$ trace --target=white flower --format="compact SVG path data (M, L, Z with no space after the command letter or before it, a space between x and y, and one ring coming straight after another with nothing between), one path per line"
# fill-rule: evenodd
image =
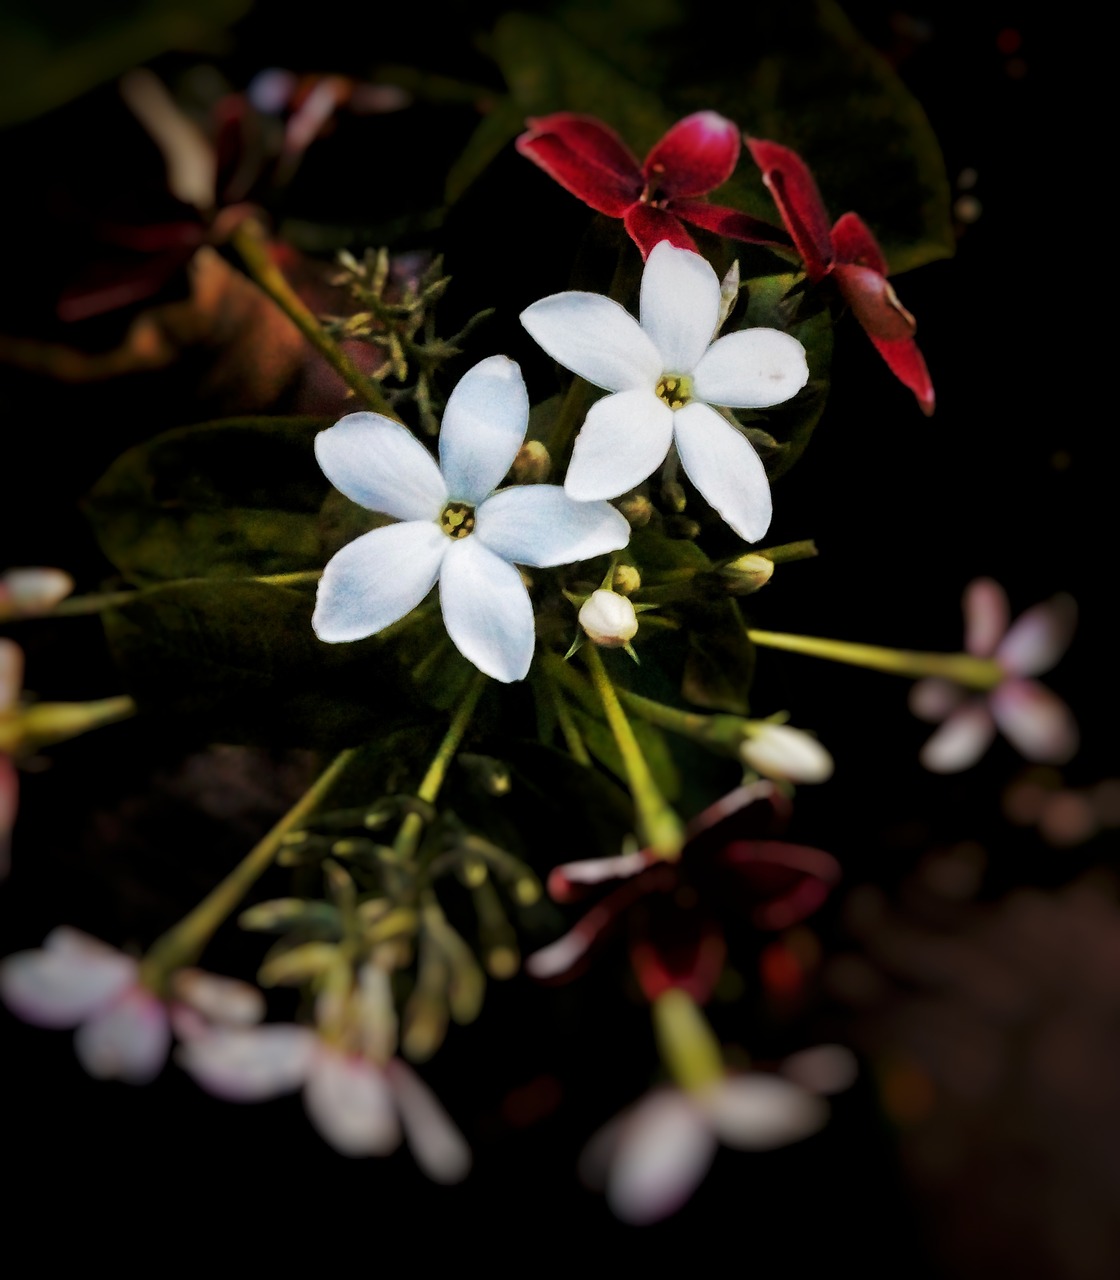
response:
M419 1166L434 1182L459 1182L470 1170L471 1154L462 1136L430 1090L403 1061L393 1058L383 1068L365 1057L348 1053L328 1043L309 1027L276 1024L248 1029L216 1030L189 1040L177 1053L177 1060L206 1090L229 1101L248 1102L268 1099L303 1087L304 1107L317 1130L339 1153L354 1157L390 1154L400 1145L402 1128Z
M753 722L750 727L750 735L740 746L740 756L742 761L766 777L798 783L820 783L831 777L834 769L834 761L825 747L811 735L790 725L764 722Z
M98 1078L114 1078L138 1085L150 1082L162 1070L171 1046L171 1019L167 1005L139 981L139 963L133 958L80 931L64 926L52 930L41 949L15 953L0 963L0 997L17 1016L33 1025L50 1028L77 1028L74 1048L85 1071ZM223 1012L229 1020L245 1022L263 1015L263 1001L258 992L243 983L187 969L174 976L185 980L175 988L178 999L189 999L206 1016Z
M767 328L746 329L712 340L720 318L720 284L713 269L700 255L662 241L650 252L641 282L640 323L612 299L586 292L564 292L535 302L520 315L528 332L554 359L591 383L614 393L593 404L576 440L564 487L569 495L583 501L619 497L650 476L675 443L684 470L703 497L741 537L751 542L761 538L769 526L772 508L768 481L763 465L746 437L710 406L763 409L791 398L809 379L803 345L787 333Z
M989 693L969 698L961 687L941 679L925 679L912 686L910 708L921 719L944 722L921 749L920 762L930 771L946 773L964 770L979 760L994 739L998 728L1024 757L1032 761L1062 764L1073 758L1080 740L1075 720L1065 703L1032 677L1050 670L1068 647L1076 621L1076 604L1070 596L1060 596L1029 609L1009 627L1009 603L1001 585L984 577L969 584L963 598L967 652L978 658L994 657L1006 677Z
M580 625L594 643L607 647L620 647L625 645L637 634L638 624L635 607L626 597L610 590L600 589L593 592L579 609L578 620Z
M605 1189L609 1206L617 1217L632 1224L648 1224L672 1214L687 1201L707 1173L720 1142L738 1150L765 1151L795 1142L819 1130L827 1120L828 1104L799 1085L772 1075L751 1073L722 1079L702 1091L687 1092L671 1086L655 1089L607 1124L590 1140L580 1160L580 1173L589 1186Z
M571 563L624 547L630 531L625 518L605 502L580 503L558 486L541 484L493 491L506 474L523 441L528 421L528 397L517 363L495 355L469 369L453 391L445 410L439 442L440 465L405 427L376 413L351 413L315 438L316 458L332 484L357 503L401 521L365 534L341 549L325 566L312 624L319 639L332 643L358 640L378 632L415 608L438 580L443 620L456 647L484 673L505 683L525 678L532 659L535 638L532 604L515 564L544 567Z

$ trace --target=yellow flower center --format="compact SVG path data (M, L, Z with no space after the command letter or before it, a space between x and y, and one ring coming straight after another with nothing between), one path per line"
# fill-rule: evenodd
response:
M655 388L656 395L673 410L680 409L690 401L692 394L692 379L685 375L677 375L665 374L658 381Z
M474 531L476 520L473 506L460 502L450 502L444 508L439 518L439 524L442 531L451 538L460 539L469 535Z

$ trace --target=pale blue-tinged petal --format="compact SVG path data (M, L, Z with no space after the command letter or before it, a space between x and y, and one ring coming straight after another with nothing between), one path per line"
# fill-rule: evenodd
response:
M1006 593L1000 584L989 577L974 579L965 589L962 600L962 607L965 625L965 647L968 653L978 657L987 658L994 654L999 643L1007 631L1010 618L1010 608Z
M80 931L63 926L52 930L41 949L18 952L7 957L0 965L0 996L16 1016L37 1026L57 1028L72 1027L109 1005L137 980L137 965L133 959Z
M710 346L696 366L693 375L693 395L707 403L733 408L763 408L780 404L794 396L808 381L809 373L804 347L797 339L779 330L767 328L751 328L725 335Z
M687 249L674 247L668 240L661 240L649 254L641 282L640 305L641 327L650 337L661 356L662 372L688 374L694 370L713 338L718 324L721 298L719 280L714 270L702 256Z
M488 676L506 683L524 679L531 663L535 642L533 610L528 592L516 568L484 545L475 535L453 542L440 571L440 601L445 624L452 641L465 657Z
M674 413L674 436L683 469L702 496L736 533L749 542L757 541L766 533L772 517L772 503L768 478L761 460L746 437L708 405L695 401Z
M607 396L592 406L576 439L564 486L567 495L581 502L618 497L642 482L657 468L667 455L673 437L673 411L656 396L651 386Z
M822 1128L828 1117L828 1107L819 1097L791 1081L762 1073L750 1073L722 1080L697 1098L715 1132L725 1144L735 1149L756 1151L769 1150L801 1140Z
M375 413L360 412L348 415L315 437L315 454L320 466L331 483L350 499L369 509L405 520L436 520L447 499L447 490L438 466L426 449L403 425Z
M171 1048L171 1030L166 1007L153 993L136 985L126 991L118 1000L80 1025L75 1035L75 1052L84 1069L97 1079L119 1079L129 1084L140 1085L151 1082L163 1068Z
M995 649L995 658L1007 672L1019 676L1033 676L1042 674L1054 666L1065 652L1072 640L1077 621L1077 605L1072 596L1063 593L1046 602L1034 606L1026 611L1012 624Z
M1056 764L1065 764L1075 755L1079 745L1079 730L1072 713L1063 700L1035 680L1010 679L1005 681L990 694L989 703L998 727L1015 748L1028 760Z
M317 1049L317 1036L309 1028L290 1024L271 1024L259 1027L215 1030L188 1039L176 1052L176 1060L207 1092L229 1101L248 1102L269 1099L294 1090L304 1082Z
M969 768L978 761L994 740L997 728L984 698L974 698L954 710L923 746L919 754L920 763L928 770L938 773L953 773Z
M520 314L521 322L537 343L556 361L593 384L613 392L647 386L652 391L663 370L661 356L653 342L635 319L618 303L601 295L570 290L535 302Z
M459 1182L469 1173L472 1161L471 1152L465 1140L435 1095L407 1064L399 1059L393 1059L386 1065L385 1074L396 1102L400 1119L409 1147L420 1169L435 1182L446 1185Z
M390 1154L400 1144L400 1128L392 1095L382 1072L371 1062L319 1044L311 1062L304 1090L304 1106L315 1127L328 1143L342 1154L353 1157Z
M941 722L966 699L967 695L961 686L940 678L932 677L917 681L911 688L908 698L908 702L911 712L919 718L931 723Z
M527 391L518 364L501 354L483 360L467 371L451 393L443 417L439 440L440 463L449 498L476 505L496 488L508 471L523 441L528 422L529 404Z
M358 640L377 633L414 609L436 582L442 559L452 543L435 522L412 521L371 530L345 546L328 561L319 583L312 625L319 640L335 643Z
M475 536L505 560L534 567L548 567L573 563L625 547L629 539L630 527L625 518L606 502L578 502L557 485L530 485L503 490L488 499L477 510Z

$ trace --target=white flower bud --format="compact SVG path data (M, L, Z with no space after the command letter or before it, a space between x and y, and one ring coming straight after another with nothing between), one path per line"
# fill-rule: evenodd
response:
M774 573L774 562L768 558L754 553L747 553L728 563L719 572L726 589L731 595L743 595L750 594L758 590L768 582Z
M799 783L825 782L833 773L834 763L830 754L818 740L807 733L788 725L754 722L750 729L750 735L741 745L740 754L742 762L768 778Z
M593 592L581 608L578 615L579 623L587 634L596 644L607 647L620 647L626 645L638 631L638 622L634 607L626 597L605 589L600 589Z

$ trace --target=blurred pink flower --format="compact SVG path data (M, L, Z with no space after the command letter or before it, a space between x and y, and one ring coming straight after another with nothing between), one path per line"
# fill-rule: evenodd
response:
M76 1028L75 1049L83 1068L96 1078L116 1078L135 1085L148 1083L159 1074L170 1052L172 1021L180 1033L197 1034L205 1024L195 1015L237 1022L256 1021L265 1011L260 993L242 982L188 969L173 975L171 986L175 1002L170 1007L139 980L139 961L78 930L63 925L51 931L41 949L18 952L0 961L0 997L16 1016L36 1026L51 1028Z
M741 143L736 124L712 111L700 111L675 124L653 148L642 165L614 131L595 117L564 112L527 120L528 130L516 140L517 149L583 202L599 212L621 219L645 259L660 240L669 240L675 247L696 251L696 245L683 224L687 222L723 236L753 243L787 245L788 237L777 228L731 208L711 204L703 197L729 179L738 161Z
M291 1024L276 1024L251 1028L216 1029L188 1040L177 1053L179 1063L207 1091L228 1101L249 1102L272 1098L302 1087L304 1106L316 1130L341 1154L354 1157L390 1154L400 1145L403 1130L418 1165L434 1182L458 1183L469 1172L471 1156L464 1139L431 1091L403 1061L395 1058L383 1066L325 1041L312 1028Z
M1072 597L1062 594L1030 608L1009 626L1009 604L1003 588L991 578L979 578L970 583L964 592L965 650L976 658L994 658L1006 675L990 692L974 697L950 681L930 678L915 683L910 694L910 708L920 719L943 722L920 752L921 763L932 772L947 773L963 770L977 762L995 739L997 728L1027 760L1057 764L1068 762L1078 750L1078 728L1068 705L1032 677L1050 670L1067 650L1076 624L1077 608Z

